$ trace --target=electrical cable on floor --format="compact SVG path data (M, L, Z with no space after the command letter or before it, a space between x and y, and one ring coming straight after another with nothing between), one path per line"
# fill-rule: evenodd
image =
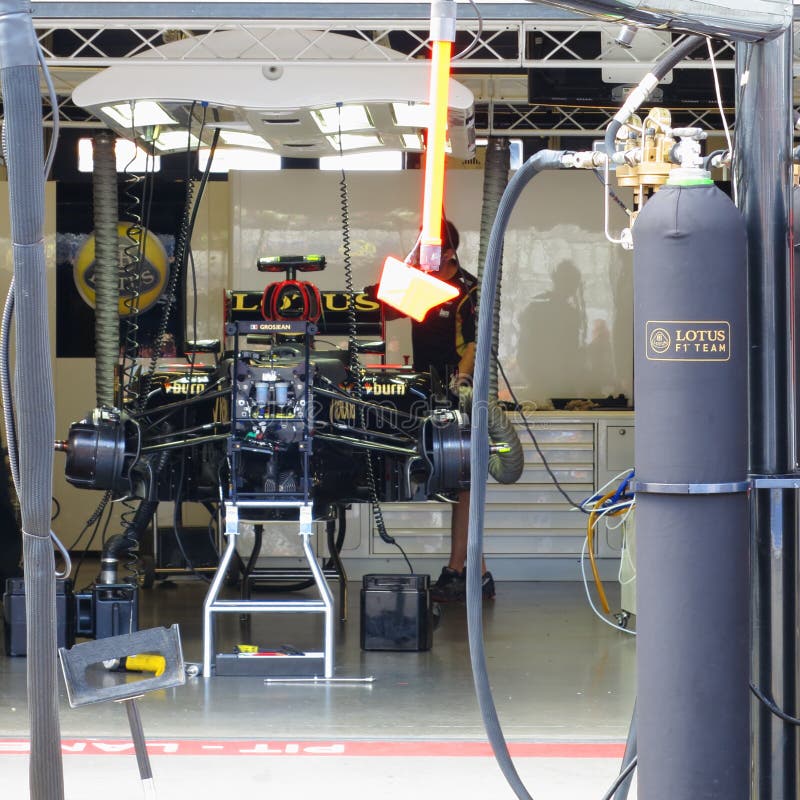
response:
M589 588L588 577L586 573L585 566L587 540L584 539L581 552L580 561L580 565L584 588L587 600L591 608L597 617L606 624L616 630L624 632L635 636L637 632L617 624L608 619L595 605L592 599Z
M620 473L609 481L589 498L578 504L568 495L559 482L547 461L526 418L519 402L515 395L495 349L493 352L505 384L533 442L548 474L561 495L565 497L572 507L590 515L587 527L587 531L593 532L598 521L610 511L620 513L633 507L633 501L607 508L603 513L597 514L593 511L588 511L586 505L596 499L601 492L621 477L627 475L627 480L622 484L626 486L632 476L631 470L626 470ZM586 548L592 536L587 536L581 555L580 564L586 596L593 611L602 621L614 628L635 635L635 632L611 622L595 606L590 594L585 569ZM590 560L603 607L610 613L600 577L593 556L593 550L590 550ZM600 502L614 497L618 494L619 490L607 494Z
M587 525L586 543L588 550L593 575L603 610L607 614L611 613L596 561L594 547L594 536L597 523L606 516L619 516L623 514L627 514L634 501L632 496L624 494L630 480L630 476L618 487L612 491L608 491L596 499L590 513ZM592 497L597 497L597 492ZM587 500L585 504L591 501Z
M584 504L576 501L570 496L562 486L552 469L543 452L524 412L521 405L514 392L504 369L498 357L496 348L493 348L493 354L504 382L508 390L514 404L516 411L519 415L549 477L558 491L572 508L588 515L590 513L584 506Z

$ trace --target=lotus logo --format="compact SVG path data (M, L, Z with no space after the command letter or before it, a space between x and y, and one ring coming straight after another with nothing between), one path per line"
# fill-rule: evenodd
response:
M662 354L668 351L671 345L671 337L668 331L665 328L659 327L652 330L650 334L649 341L650 347L653 352L657 354Z

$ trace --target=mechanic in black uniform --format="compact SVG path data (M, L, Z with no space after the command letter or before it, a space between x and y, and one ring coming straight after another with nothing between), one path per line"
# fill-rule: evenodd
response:
M438 278L458 288L459 294L453 299L431 309L422 321L411 320L412 334L413 367L416 371L434 373L449 387L455 400L460 385L471 385L476 351L477 279L460 266L456 253L460 238L457 228L448 220L443 220L441 237L443 241L439 273L432 273ZM458 492L457 502L452 506L450 559L431 589L431 598L437 602L464 601L466 592L465 571L467 551L470 491L466 489ZM482 561L482 590L484 599L494 599L495 589L493 578ZM396 319L404 316L398 310L383 304L386 320ZM377 285L364 289L371 298L377 296Z

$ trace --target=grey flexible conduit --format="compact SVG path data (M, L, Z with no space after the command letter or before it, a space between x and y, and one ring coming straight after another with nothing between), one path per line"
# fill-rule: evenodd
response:
M5 302L0 327L0 396L2 403L8 456L11 474L15 492L19 499L20 487L16 425L14 416L10 374L10 348L11 332L15 299L14 292L14 281L12 277ZM68 578L72 570L72 561L68 550L51 529L50 534L52 541L60 551L64 564L64 570L55 572L56 579Z
M96 397L98 406L115 406L115 368L119 359L119 249L117 229L118 209L118 197L116 163L114 148L116 138L108 132L102 132L93 137L93 210L95 245L94 273L95 287L95 307Z
M493 315L479 312L478 321L476 364L474 374L471 432L471 473L473 477L470 502L466 580L467 586L467 612L470 653L476 693L488 738L499 766L510 786L520 800L532 800L513 764L497 715L488 678L483 638L481 582L481 560L483 549L483 519L487 484L481 477L487 474L489 461L488 437L489 399L489 367L493 349ZM511 179L501 199L491 233L481 285L482 308L493 308L505 232L515 203L528 182L542 170L562 168L563 151L542 150L527 160Z
M55 431L54 404L50 350L45 252L43 239L45 210L41 110L38 48L28 1L20 0L0 0L0 78L4 107L12 241L13 245L16 336L15 405L17 420L21 509L26 596L27 648L27 675L30 734L29 782L31 800L63 800L64 790L58 709L55 563L50 538L50 524Z
M489 434L492 444L505 443L509 449L504 453L495 452L490 455L488 471L498 482L508 484L516 482L524 470L524 452L516 430L503 409L497 404L498 386L498 372L495 346L490 364L489 385L490 408L489 421ZM509 141L504 138L490 138L488 142L484 175L477 277L480 285L492 224L509 177ZM493 306L492 325L493 342L499 342L501 299L501 264L496 286L496 298ZM471 401L471 394L463 399L467 406ZM480 308L480 294L478 294L478 305Z
M480 286L492 225L503 193L508 183L510 164L510 145L507 138L490 137L487 143L483 185L482 208L480 229L477 278ZM497 283L497 292L493 312L493 340L498 343L500 330L502 287L502 257ZM489 397L496 401L498 396L498 373L496 356L490 361ZM480 307L480 294L478 294L478 304Z
M18 464L18 449L16 431L16 424L13 413L13 404L11 391L10 368L10 345L14 303L14 282L12 278L5 301L0 329L0 390L2 394L3 414L10 468L15 489L19 496L20 484Z

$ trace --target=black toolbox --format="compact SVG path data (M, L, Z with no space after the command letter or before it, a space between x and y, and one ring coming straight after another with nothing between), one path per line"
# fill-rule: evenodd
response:
M432 608L430 597L430 576L414 574L372 574L363 576L361 595L361 649L366 650L425 651L431 649L433 629Z
M25 583L23 578L9 578L6 582L6 588L3 597L3 607L5 652L7 656L27 656ZM56 583L57 646L71 648L75 642L75 604L71 581L67 579L58 579Z

